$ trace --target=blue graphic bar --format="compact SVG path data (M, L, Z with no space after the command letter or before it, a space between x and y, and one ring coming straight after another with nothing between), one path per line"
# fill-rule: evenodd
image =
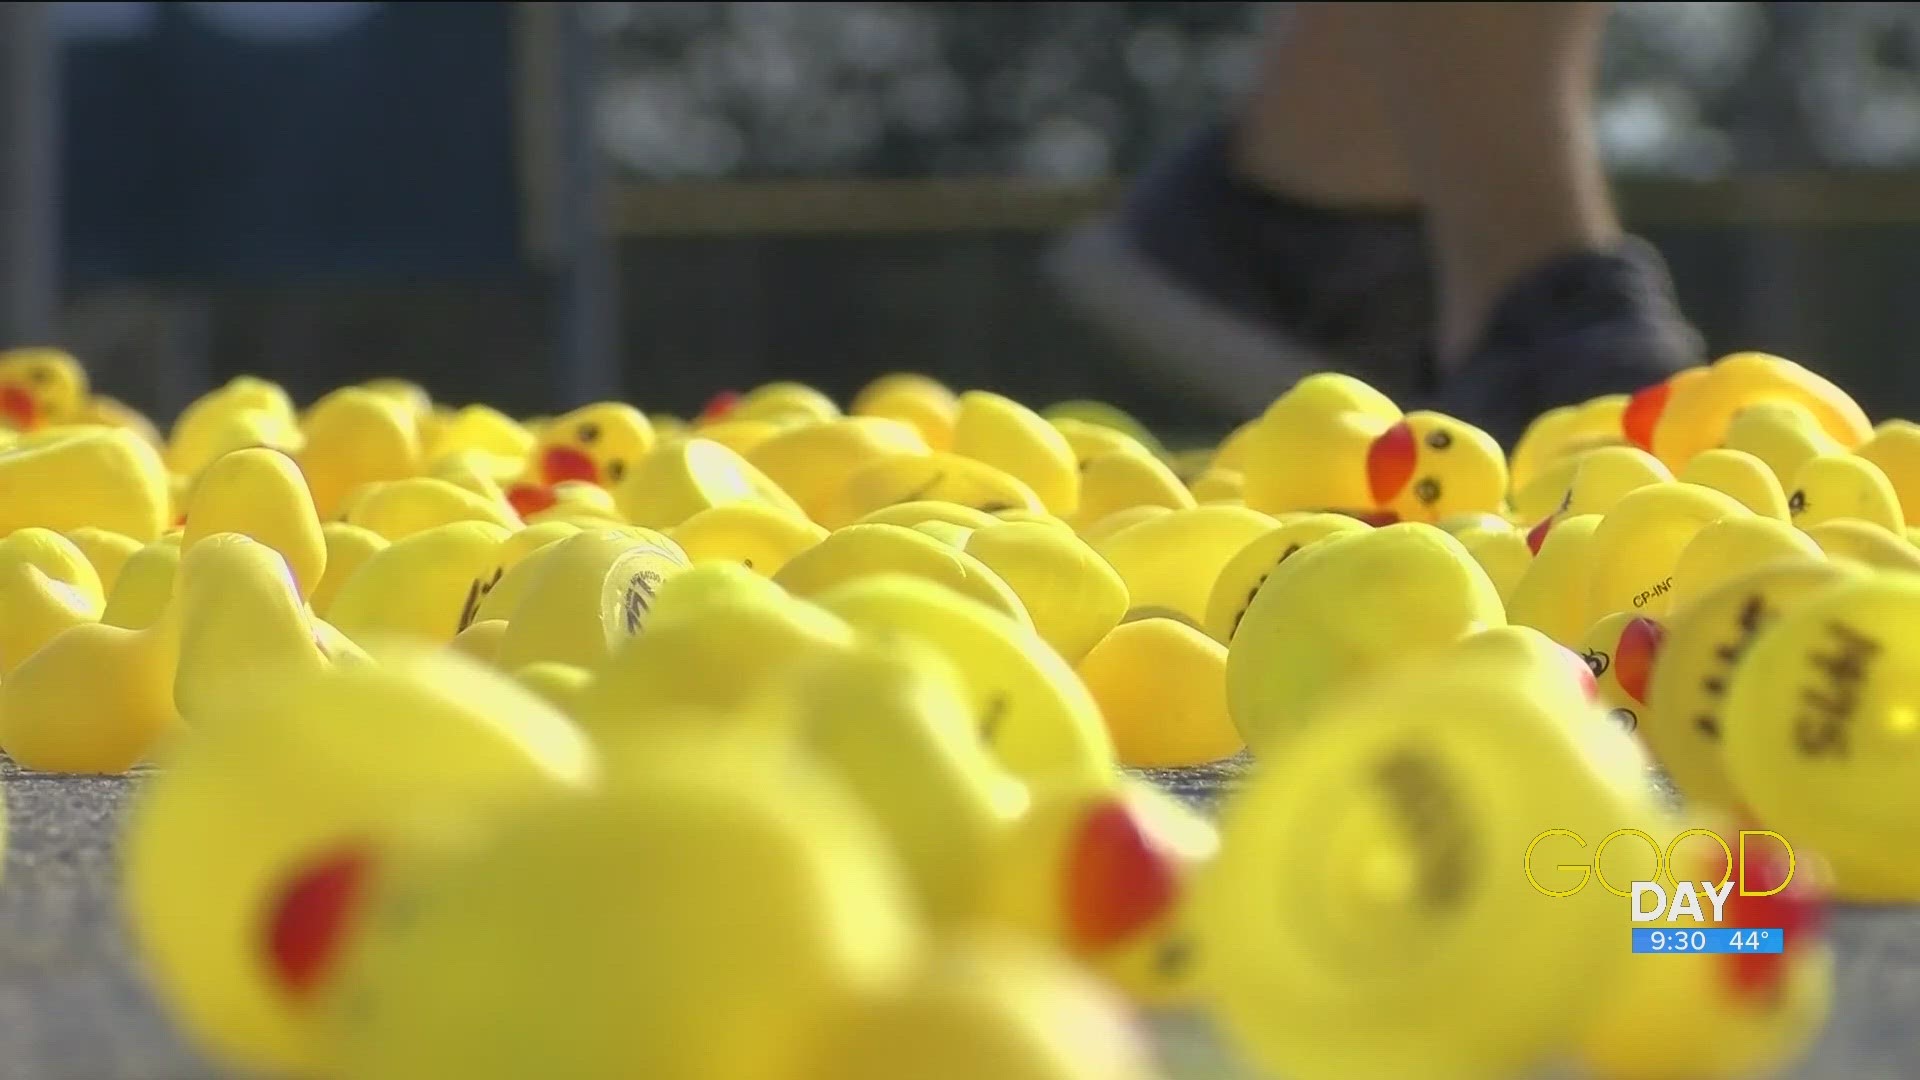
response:
M1637 954L1661 955L1670 954L1728 955L1749 954L1778 954L1784 951L1785 931L1779 928L1726 928L1634 927L1632 931L1632 953Z

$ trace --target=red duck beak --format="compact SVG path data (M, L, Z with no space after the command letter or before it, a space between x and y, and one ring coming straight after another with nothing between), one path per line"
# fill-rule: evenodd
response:
M1417 466L1417 442L1410 425L1403 419L1374 439L1368 450L1366 468L1371 494L1376 505L1384 506L1400 494L1411 480Z
M505 494L508 502L523 519L554 506L558 503L557 495L551 486L542 484L519 483L510 487Z
M330 853L303 869L281 892L270 914L266 944L272 969L282 986L293 997L304 998L317 988L331 970L363 894L372 862L364 849L350 848Z
M1622 416L1622 433L1629 444L1649 452L1653 449L1654 432L1672 393L1672 386L1668 380L1640 390L1631 396Z
M702 421L712 421L724 417L737 406L743 396L736 391L726 390L715 394L704 407L697 418Z
M39 408L35 399L22 387L4 384L0 389L0 414L21 430L35 429L39 421Z
M1641 704L1646 704L1646 687L1665 632L1659 624L1649 619L1635 618L1627 623L1615 648L1613 670L1616 680L1624 692Z
M547 449L542 455L541 470L546 483L555 484L565 481L578 481L599 482L599 468L592 458L582 451L570 446L555 446Z
M1156 848L1126 805L1116 801L1103 804L1088 815L1072 839L1065 870L1067 929L1077 949L1086 955L1114 947L1164 914L1175 902L1179 885L1171 857Z
M1526 542L1531 552L1537 556L1556 521L1555 517L1550 516L1537 523L1526 535Z

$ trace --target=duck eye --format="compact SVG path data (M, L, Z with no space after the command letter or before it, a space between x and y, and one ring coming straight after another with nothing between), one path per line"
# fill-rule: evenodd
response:
M610 480L617 482L623 478L624 472L624 461L617 460L611 460L606 463L606 471Z
M1583 658L1593 675L1597 678L1605 674L1610 665L1610 658L1606 653L1593 650L1581 654Z
M1438 451L1443 451L1449 448L1453 442L1451 435L1445 430L1435 430L1427 435L1425 441L1429 448Z
M1421 503L1430 505L1438 501L1441 496L1441 489L1437 480L1430 477L1423 479L1417 483L1414 489L1415 496Z
M53 381L53 373L50 369L42 367L36 367L29 370L28 377L33 384L40 385L46 385Z
M1806 498L1803 490L1795 490L1788 500L1788 508L1791 514L1798 515L1806 509Z
M1632 733L1637 729L1637 717L1635 713L1625 708L1616 708L1609 711L1608 718L1622 728L1625 732Z
M591 444L597 441L601 433L597 424L589 422L579 424L577 431L577 437L582 443Z

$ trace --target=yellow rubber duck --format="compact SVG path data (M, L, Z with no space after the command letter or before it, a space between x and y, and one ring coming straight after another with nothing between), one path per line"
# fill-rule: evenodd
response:
M1824 561L1826 556L1815 540L1805 532L1771 518L1755 516L1728 517L1703 527L1688 541L1675 562L1668 596L1670 612L1677 612L1722 584L1765 566L1781 562Z
M1121 764L1132 767L1163 768L1201 765L1234 757L1245 745L1231 718L1226 689L1227 646L1188 624L1164 617L1148 617L1114 626L1075 667L1101 710Z
M866 385L850 400L849 415L878 417L902 421L915 426L930 449L950 451L953 441L953 430L958 411L958 398L950 388L927 376L910 373L895 373L881 376Z
M1020 598L1002 578L974 556L914 529L885 524L854 524L832 532L818 544L790 559L772 579L783 588L801 598L814 598L842 582L881 573L905 573L920 576L988 606L1028 630L1034 623Z
M1857 455L1879 467L1893 486L1900 504L1907 516L1907 527L1920 526L1920 425L1907 420L1889 419L1876 426L1871 437L1854 450Z
M689 724L732 727L765 723L770 729L788 719L780 705L797 699L791 682L804 664L851 649L855 633L842 619L789 596L775 584L730 564L712 564L667 576L653 597L644 633L621 643L589 668L595 677L576 702L575 715L604 747L680 732Z
M134 631L102 624L99 579L78 549L61 535L45 530L25 529L0 540L0 656L0 745L22 768L73 773L122 773L136 764L177 722L172 700L173 657L177 649L177 623L165 618L157 629Z
M799 1077L860 1009L907 979L924 946L907 891L875 830L853 798L821 775L788 762L749 765L714 760L711 752L673 755L655 774L605 794L533 804L503 822L474 852L442 859L429 871L396 875L370 899L368 932L353 939L330 1010L337 1056L331 1074L345 1080L406 1076L505 1080L529 1077ZM609 861L607 844L636 857ZM489 978L462 977L466 970L486 970ZM514 1023L484 1022L510 1014Z
M142 629L158 621L171 602L181 551L179 534L171 534L146 544L127 561L112 591L108 593L100 621L108 625L129 629Z
M1098 453L1080 462L1080 501L1070 523L1081 529L1111 514L1137 506L1161 506L1175 510L1189 509L1199 504L1199 498L1166 464L1142 447L1136 446Z
M665 578L690 568L683 552L667 537L644 530L604 529L579 532L537 551L523 590L505 617L508 624L496 661L509 672L538 661L554 661L591 669L597 667L619 643L641 633L656 592ZM477 611L480 618L494 617L488 596Z
M1804 411L1819 431L1848 450L1860 444L1871 435L1871 425L1856 402L1830 381L1800 365L1780 357L1756 352L1738 352L1723 357L1710 364L1685 370L1632 396L1622 417L1622 429L1629 442L1654 454L1678 473L1695 454L1726 444L1729 427L1739 413L1755 406L1783 402Z
M145 542L158 537L171 523L172 498L169 477L157 451L137 435L126 430L92 428L69 433L51 428L44 439L25 438L0 453L0 537L24 527L38 526L64 532L86 526L102 528Z
M772 577L792 558L825 540L829 531L812 522L759 503L743 502L715 506L697 513L665 533L680 546L694 565L723 561L737 563L765 577Z
M175 590L180 626L180 650L172 697L188 723L196 725L222 712L246 671L269 663L294 671L330 668L332 636L322 632L299 596L291 570L279 552L239 533L216 533L182 551Z
M62 534L78 548L95 570L99 578L103 594L110 594L127 562L144 546L142 542L122 534L91 526L81 526Z
M458 521L484 521L509 530L518 530L524 523L515 510L503 500L488 498L441 478L420 476L369 484L357 489L345 504L343 520L375 532L391 542L434 527Z
M1033 791L1033 805L1000 846L982 908L989 922L1039 937L1095 968L1137 1001L1162 1005L1189 1000L1196 994L1198 973L1204 964L1189 916L1187 897L1192 880L1218 853L1219 837L1206 818L1144 781L1129 780L1117 789L1083 790L1042 785Z
M326 547L326 569L308 597L310 605L316 614L324 618L330 617L331 606L346 582L358 569L390 544L385 538L366 528L339 521L329 521L322 524L322 534Z
M302 418L303 444L298 456L299 467L311 488L311 497L322 519L337 520L351 495L365 485L420 475L424 466L421 436L416 415L406 404L366 387L344 387L321 397Z
M543 427L531 451L523 477L508 492L508 498L522 515L541 509L542 490L562 481L586 481L612 489L621 483L656 446L656 435L646 415L629 404L608 401L589 404L555 418Z
M986 751L966 702L966 682L954 665L933 646L908 636L882 631L851 636L843 648L818 654L793 684L798 739L865 804L902 863L927 920L945 928L971 920L981 908L994 856L1029 805L1028 791Z
M1589 741L1631 749L1629 736L1576 715L1590 707L1567 691L1528 687L1536 678L1571 685L1559 672L1529 676L1509 658L1447 654L1416 661L1321 704L1282 754L1270 756L1225 808L1220 855L1197 887L1196 916L1206 992L1225 1030L1254 1063L1275 1074L1309 1080L1402 1076L1515 1077L1571 1043L1625 951L1615 899L1597 888L1559 899L1531 889L1519 863L1537 834L1556 827L1596 838L1652 819L1645 784L1603 771ZM1467 948L1492 926L1500 927L1498 944ZM1362 539L1326 541L1321 559Z
M1310 544L1333 535L1363 530L1370 526L1352 517L1336 514L1307 514L1283 523L1277 523L1240 547L1217 572L1206 603L1202 629L1222 645L1230 643L1255 595L1277 566Z
M1895 489L1885 473L1869 459L1852 454L1811 458L1796 472L1789 486L1788 507L1794 525L1806 528L1839 518L1862 520L1881 527L1895 534L1903 534L1906 527L1905 516Z
M466 521L443 525L415 533L376 551L340 589L327 610L327 619L351 639L396 633L439 644L448 643L476 620L482 599L508 568L501 561L502 546L512 533L488 522Z
M798 504L808 519L831 530L850 523L859 516L848 507L845 497L849 477L870 463L893 454L924 455L930 450L916 427L902 421L866 417L847 417L821 422L800 424L782 429L743 452L745 459Z
M1863 566L1803 558L1764 566L1718 586L1675 614L1666 624L1659 655L1648 682L1647 710L1637 731L1679 790L1695 805L1739 809L1741 798L1728 777L1722 749L1728 724L1727 694L1737 666L1761 633L1782 615L1843 582L1868 576Z
M216 534L233 533L244 535L278 552L292 572L296 593L305 601L324 577L328 548L312 496L295 461L283 453L263 446L229 452L212 462L204 469L189 501L181 546L188 553L200 540Z
M919 637L941 650L956 665L968 687L967 701L982 738L1002 764L1022 780L1097 785L1113 783L1116 773L1115 751L1094 699L1068 664L1034 632L1001 613L924 578L886 572L843 581L814 599L858 630L891 631Z
M190 403L177 417L169 433L165 449L166 466L173 474L192 480L209 463L226 452L251 446L265 446L297 456L302 440L296 412L285 390L276 384L250 376L239 376Z
M1735 498L1755 514L1780 521L1789 520L1787 500L1782 481L1763 460L1743 450L1716 448L1698 453L1680 472L1676 479L1718 490Z
M1130 605L1128 588L1119 571L1071 530L1035 521L999 521L967 531L960 548L1002 579L1018 598L1036 633L1071 664L1077 664L1122 621Z
M716 442L698 437L661 445L647 455L612 488L621 516L634 524L653 529L673 528L705 509L734 502L758 502L805 519L805 513L795 501L741 455Z
M1704 527L1722 519L1752 516L1742 504L1721 492L1696 485L1674 482L1649 485L1628 493L1601 518L1588 543L1591 568L1589 608L1593 621L1612 613L1629 611L1659 619L1670 609L1675 567L1683 550Z
M1345 376L1316 375L1302 381L1268 407L1248 437L1243 471L1247 506L1268 513L1308 510L1389 512L1403 519L1433 522L1460 512L1500 510L1508 485L1505 459L1490 435L1437 412L1404 414L1382 395Z
M1443 648L1474 631L1507 622L1496 588L1462 545L1439 528L1419 523L1405 523L1330 536L1306 547L1275 567L1249 606L1229 649L1226 674L1231 719L1256 753L1290 739L1324 696L1419 654Z
M56 348L31 347L0 350L0 425L24 432L55 425L82 422L89 396L89 381L84 368L70 353Z
M1523 490L1547 469L1562 461L1599 447L1617 445L1624 441L1621 422L1629 399L1628 395L1607 395L1580 404L1559 407L1542 414L1530 423L1515 446L1509 461L1510 483L1515 491Z
M1809 598L1759 635L1738 662L1725 697L1725 715L1737 719L1724 729L1725 762L1730 780L1752 814L1795 843L1820 852L1832 871L1835 895L1846 900L1910 902L1920 898L1920 871L1894 853L1912 850L1920 806L1920 757L1914 751L1916 704L1905 676L1915 653L1910 628L1920 609L1920 580L1904 573L1882 573L1840 583Z
M1790 489L1796 474L1808 461L1821 456L1837 456L1847 453L1847 447L1826 433L1806 410L1791 402L1768 402L1750 406L1735 414L1728 426L1722 447L1750 453L1764 462L1786 488Z
M247 711L243 722L213 724L168 748L159 771L137 790L122 841L124 911L145 970L175 1019L210 1054L242 1068L312 1074L325 1056L313 1030L315 999L332 976L385 844L413 820L461 821L501 803L545 792L579 790L594 782L597 763L584 739L568 720L503 676L446 651L383 654L380 665L287 671L271 665L234 676L250 688L231 697Z
M1089 543L1118 573L1126 585L1131 617L1166 616L1197 626L1205 625L1215 586L1237 554L1276 528L1275 518L1243 506L1207 506L1150 515Z
M894 455L872 462L849 477L844 495L848 511L865 519L897 504L935 502L957 505L989 514L1016 508L1037 512L1046 511L1038 494L1024 481L987 463L949 452L937 451L924 455Z
M5 677L53 638L68 628L100 619L104 600L98 575L79 548L61 534L45 529L27 528L0 539L0 680Z
M1005 396L974 389L959 395L952 446L953 453L982 463L1015 478L1030 488L1040 501L1039 509L1064 518L1075 514L1080 498L1080 478L1077 459L1065 436L1039 414ZM859 508L856 516L869 508Z

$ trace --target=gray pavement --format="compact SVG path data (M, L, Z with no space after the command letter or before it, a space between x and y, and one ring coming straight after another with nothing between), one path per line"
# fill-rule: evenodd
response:
M0 1080L234 1080L197 1056L174 1031L138 973L116 915L114 858L117 823L138 778L57 777L17 772L0 759L0 774L11 819L11 841L0 891ZM1832 929L1841 959L1835 1017L1811 1056L1786 1075L1795 1080L1917 1080L1920 1076L1920 909L1843 910ZM1195 1015L1155 1018L1170 1073L1178 1080L1249 1080L1257 1074L1237 1064ZM1238 769L1231 766L1153 776L1183 797L1205 806Z

